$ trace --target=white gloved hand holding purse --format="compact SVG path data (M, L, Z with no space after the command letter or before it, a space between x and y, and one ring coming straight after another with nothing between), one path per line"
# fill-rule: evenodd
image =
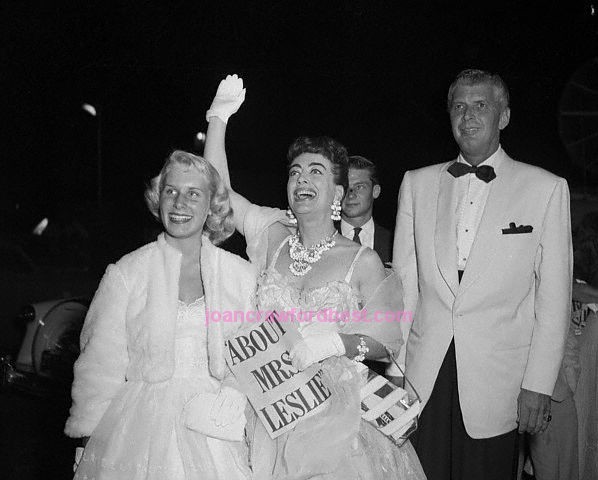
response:
M216 95L213 100L211 105L206 114L206 120L209 122L210 117L218 117L226 124L230 116L237 112L245 99L246 90L243 86L243 80L235 74L233 75L228 75L225 79L220 82Z
M220 390L212 404L210 415L210 419L218 426L227 426L238 420L244 412L247 401L247 396L234 388L228 386L224 386Z
M316 333L307 335L295 344L290 350L289 354L293 366L297 369L301 371L316 363L332 356L343 356L346 352L345 347L338 333L334 332L327 332L323 333Z
M225 386L217 393L201 393L190 399L184 407L183 416L185 427L211 437L229 441L242 441L246 422L244 411L247 400L245 395L232 387Z

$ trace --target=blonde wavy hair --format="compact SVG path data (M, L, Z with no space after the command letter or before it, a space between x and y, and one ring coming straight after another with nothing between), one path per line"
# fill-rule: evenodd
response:
M148 208L154 217L160 220L159 208L161 195L167 175L175 163L189 168L195 167L208 181L210 190L210 211L203 228L203 232L213 244L217 245L231 236L234 231L233 212L230 202L228 190L215 168L203 158L181 150L177 150L172 152L166 160L158 176L153 178L145 191L145 200Z

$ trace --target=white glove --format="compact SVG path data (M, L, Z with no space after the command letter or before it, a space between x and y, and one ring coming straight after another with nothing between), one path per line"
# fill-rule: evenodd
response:
M226 386L221 388L217 396L212 405L210 413L210 419L218 426L226 426L235 422L243 415L247 401L246 395L231 387Z
M242 410L240 415L228 425L224 426L218 426L211 418L212 407L214 406L219 394L213 393L200 393L189 400L184 407L182 415L185 426L191 430L199 432L210 437L228 441L243 441L246 419ZM222 402L220 400L217 405L222 406Z
M325 333L317 333L306 336L295 344L291 349L289 353L293 367L301 371L304 370L313 364L332 356L343 356L346 352L344 345L338 333L331 332Z
M210 117L216 116L226 123L231 115L236 113L245 99L246 90L243 86L243 80L235 74L233 75L228 75L225 79L220 82L217 92L209 109L206 114L206 120L209 122Z
M84 451L84 447L76 447L75 452L75 460L73 466L73 472L76 472L82 458Z

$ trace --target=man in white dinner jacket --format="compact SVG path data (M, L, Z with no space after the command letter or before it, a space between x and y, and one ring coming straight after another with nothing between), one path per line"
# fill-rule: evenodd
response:
M544 430L550 420L550 399L560 366L569 320L572 278L572 254L568 187L566 181L540 168L515 161L500 146L499 139L510 118L508 89L500 76L479 70L465 70L456 77L448 92L448 107L453 135L461 150L457 160L406 172L401 184L392 263L403 279L405 310L414 312L414 320L408 332L406 373L425 404L413 442L429 480L482 479L486 480L515 478L518 432L536 433Z

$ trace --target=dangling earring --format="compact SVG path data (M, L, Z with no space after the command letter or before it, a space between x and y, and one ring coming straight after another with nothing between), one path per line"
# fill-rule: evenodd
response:
M295 225L297 224L297 220L293 212L289 206L286 211L286 215L288 219L288 221L291 225Z
M339 200L335 199L331 206L332 213L331 214L331 218L334 222L335 221L341 220L341 214L340 216L341 210L341 205Z

